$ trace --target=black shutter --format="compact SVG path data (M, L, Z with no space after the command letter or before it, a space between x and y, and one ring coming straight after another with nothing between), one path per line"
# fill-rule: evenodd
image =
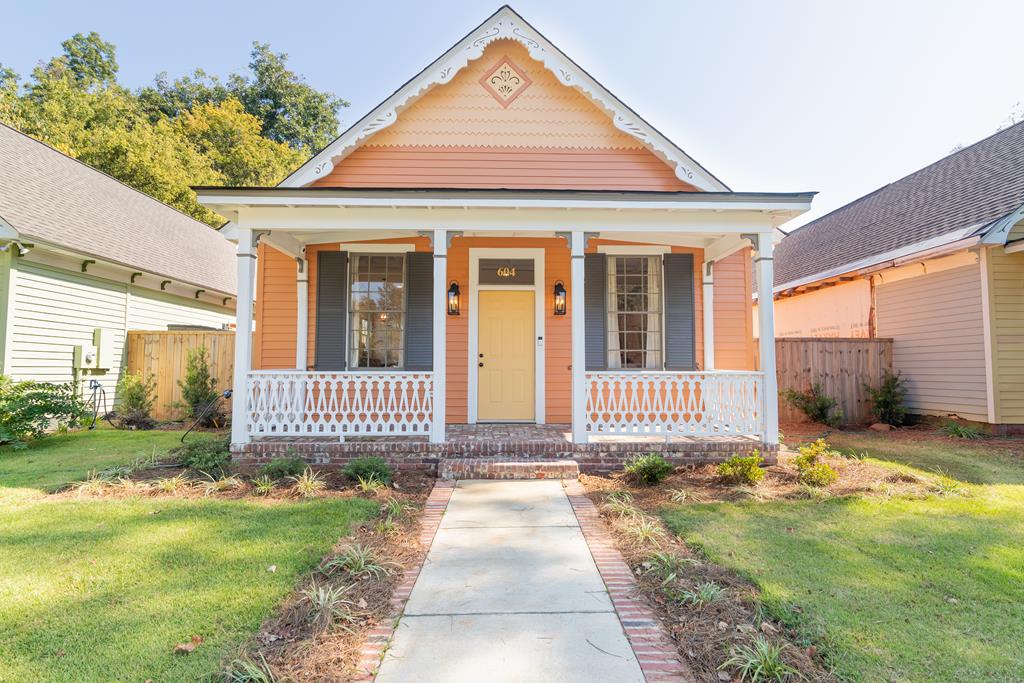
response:
M676 370L695 370L694 276L694 263L692 254L666 254L664 258L665 322L665 369Z
M584 259L584 271L585 354L587 370L602 370L607 368L607 257L603 254L585 254Z
M345 370L346 366L348 315L347 307L349 298L348 269L348 253L343 251L321 251L317 257L315 356L315 369L325 371Z
M433 306L434 302L433 283L433 254L410 252L406 256L406 278L405 359L404 368L408 370L433 370Z

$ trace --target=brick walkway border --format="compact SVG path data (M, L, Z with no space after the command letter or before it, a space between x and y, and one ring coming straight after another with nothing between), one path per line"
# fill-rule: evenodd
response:
M376 674L425 561L455 487L455 482L438 480L429 495L421 518L418 539L422 548L422 554L418 562L406 570L390 598L391 616L389 620L371 629L365 642L360 651L360 659L357 669L361 674L356 681L372 681Z
M672 683L690 682L696 680L688 666L680 660L675 645L667 635L660 622L639 593L633 572L615 546L613 539L593 502L586 496L582 485L574 481L566 485L566 492L587 543L611 598L615 610L647 682Z

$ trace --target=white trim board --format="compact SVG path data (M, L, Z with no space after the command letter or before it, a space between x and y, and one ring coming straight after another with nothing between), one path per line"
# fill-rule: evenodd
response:
M535 424L544 424L546 419L545 406L545 358L546 336L544 306L546 301L544 293L545 277L544 262L545 250L541 248L469 248L469 300L468 323L469 327L467 419L468 424L476 424L478 420L478 364L479 342L478 313L479 299L478 294L481 289L490 290L535 291L535 333L538 338L535 347ZM534 285L479 285L479 262L480 258L530 258L534 260Z
M540 62L564 85L578 90L610 118L615 127L638 140L653 153L672 167L679 179L704 191L729 191L728 187L695 161L594 79L508 6L503 6L490 17L282 182L281 187L302 187L329 174L336 163L363 144L376 133L395 123L402 112L435 86L448 83L473 60L480 58L489 44L500 39L515 40L524 46L532 58Z

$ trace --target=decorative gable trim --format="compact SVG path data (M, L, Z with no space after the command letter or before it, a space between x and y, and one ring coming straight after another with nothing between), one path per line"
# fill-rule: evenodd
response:
M433 87L447 83L471 61L479 58L492 41L504 39L516 40L524 46L532 58L542 63L564 85L577 89L607 114L618 129L636 138L658 157L670 165L679 179L704 191L730 191L726 186L596 81L508 6L504 6L472 32L282 182L280 187L302 187L328 175L337 163L379 131L395 123L400 113Z

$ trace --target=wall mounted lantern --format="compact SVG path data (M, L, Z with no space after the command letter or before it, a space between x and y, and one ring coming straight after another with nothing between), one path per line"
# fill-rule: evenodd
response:
M448 315L456 316L460 314L460 290L457 281L452 281L447 292L447 297Z
M555 283L553 292L554 296L554 315L566 315L566 291L563 282L559 281Z

